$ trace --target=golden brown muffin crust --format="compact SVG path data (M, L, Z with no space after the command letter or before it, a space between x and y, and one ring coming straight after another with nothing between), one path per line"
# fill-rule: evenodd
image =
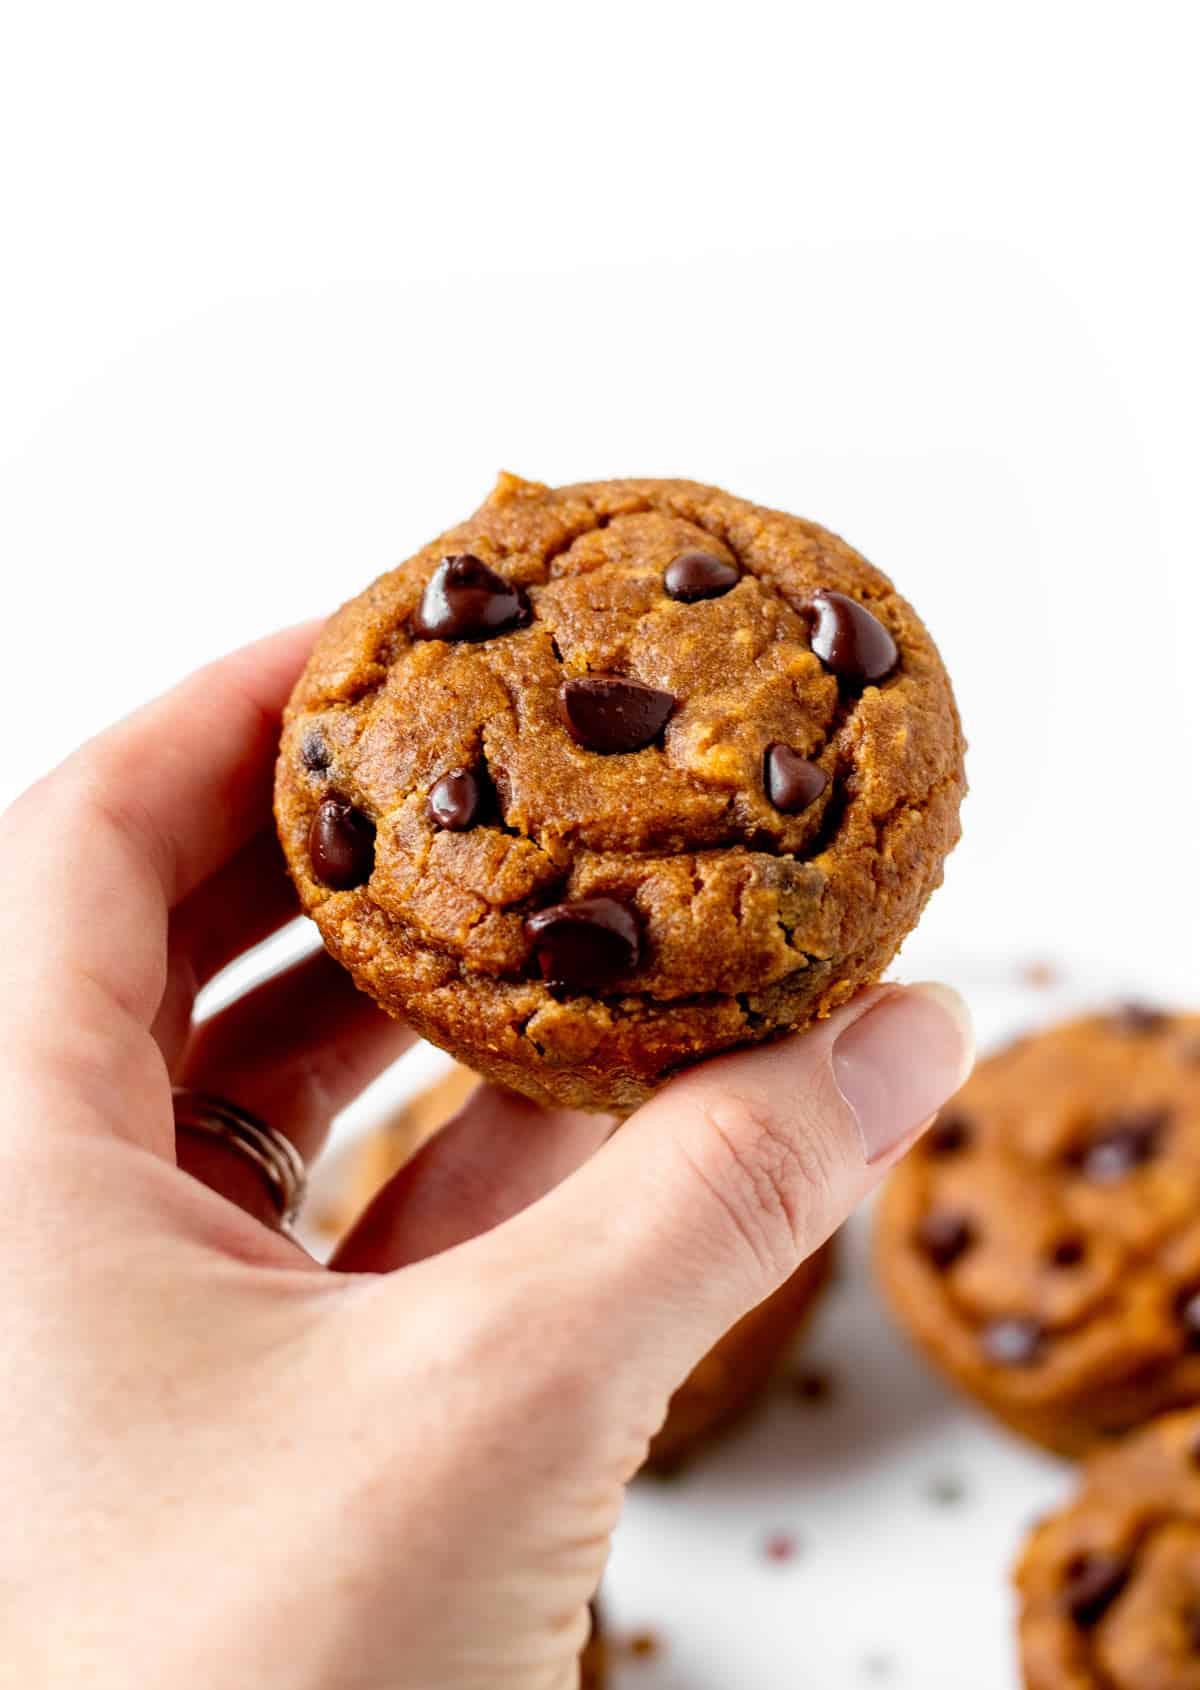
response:
M1200 1690L1200 1412L1193 1411L1161 1419L1088 1465L1079 1495L1068 1506L1038 1526L1024 1548L1015 1574L1021 1605L1020 1640L1026 1690Z
M961 733L948 680L929 635L890 582L841 540L815 525L688 481L615 481L552 489L504 475L478 513L378 580L331 619L291 700L278 765L276 817L303 905L363 989L481 1072L539 1099L621 1111L637 1105L672 1069L709 1052L757 1040L824 1015L882 970L918 916L956 839L963 778ZM599 989L563 991L537 978L526 918L543 906L603 897L631 909L642 937L636 966ZM413 616L443 558L468 554L525 595L527 618L487 639L413 638ZM666 726L644 748L605 755L571 737L559 697L564 680L614 675L670 696ZM812 651L812 593L844 593L886 628L899 651L894 669L877 684L848 684ZM314 873L309 842L318 806L333 795L375 827L370 878L338 891ZM455 770L479 775L495 806L484 824L453 832L430 816L430 791ZM736 585L719 595L684 603L664 589L667 566L693 549L736 569ZM816 767L824 789L795 812L770 801L763 762L773 744Z

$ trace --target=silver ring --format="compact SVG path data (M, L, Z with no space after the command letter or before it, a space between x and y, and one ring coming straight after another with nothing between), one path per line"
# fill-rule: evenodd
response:
M293 1144L278 1131L226 1100L204 1092L177 1087L172 1092L176 1127L204 1134L229 1145L254 1164L264 1178L279 1211L281 1232L291 1237L306 1194L307 1176L303 1160Z

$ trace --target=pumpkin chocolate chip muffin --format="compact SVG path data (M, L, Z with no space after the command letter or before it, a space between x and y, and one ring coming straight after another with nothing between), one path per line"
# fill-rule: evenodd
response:
M1033 1530L1015 1572L1021 1606L1019 1630L1026 1690L1200 1690L1200 1412L1192 1411L1160 1419L1088 1464L1078 1497Z
M363 990L480 1073L543 1102L628 1112L683 1063L808 1024L880 974L919 915L958 836L964 748L950 684L929 634L884 575L821 527L689 481L623 480L552 489L505 475L477 514L374 583L330 620L291 699L278 764L276 811L283 847L304 907Z
M1014 1044L983 1062L911 1156L892 1175L879 1213L878 1256L884 1286L907 1331L942 1370L1014 1428L1059 1451L1076 1455L1164 1410L1200 1403L1200 1017L1130 1006L1063 1024Z

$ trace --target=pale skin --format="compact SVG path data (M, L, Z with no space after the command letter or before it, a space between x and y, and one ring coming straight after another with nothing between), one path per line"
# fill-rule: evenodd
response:
M316 631L290 630L221 661L87 745L11 807L0 829L0 1007L7 1036L0 1134L4 1212L0 1285L0 1636L6 1673L28 1690L75 1681L97 1690L248 1686L270 1690L569 1690L622 1498L677 1385L712 1343L831 1233L963 1079L970 1059L970 1034L957 1003L940 988L872 989L809 1034L703 1065L670 1085L614 1135L600 1117L552 1115L483 1087L439 1139L381 1194L325 1269L279 1234L266 1186L231 1150L173 1131L171 1083L225 1094L287 1133L311 1162L335 1114L410 1041L322 954L195 1027L191 1006L201 984L296 912L270 828L269 791L280 713Z

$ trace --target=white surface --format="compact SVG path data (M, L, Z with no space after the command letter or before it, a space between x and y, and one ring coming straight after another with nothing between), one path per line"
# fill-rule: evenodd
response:
M1197 499L1196 9L1180 5L808 5L396 6L46 4L6 9L0 28L0 523L6 710L0 798L9 797L85 734L206 657L281 622L325 610L479 501L500 466L550 480L621 473L694 475L826 521L896 576L943 644L972 742L966 837L905 964L919 974L949 955L1074 955L1093 972L1188 980L1200 942L1200 899L1192 895L1200 800L1195 652L1200 595ZM854 1290L839 1291L818 1340L863 1387L835 1426L782 1411L677 1492L636 1494L612 1572L617 1620L666 1625L673 1653L629 1675L648 1689L852 1687L869 1647L896 1649L900 1684L931 1690L1007 1690L1000 1567L1029 1508L1057 1486L1055 1472L943 1406ZM761 1529L795 1520L813 1548L793 1566L764 1570L753 1553ZM920 1500L925 1473L953 1462L969 1480L971 1506L938 1512Z

